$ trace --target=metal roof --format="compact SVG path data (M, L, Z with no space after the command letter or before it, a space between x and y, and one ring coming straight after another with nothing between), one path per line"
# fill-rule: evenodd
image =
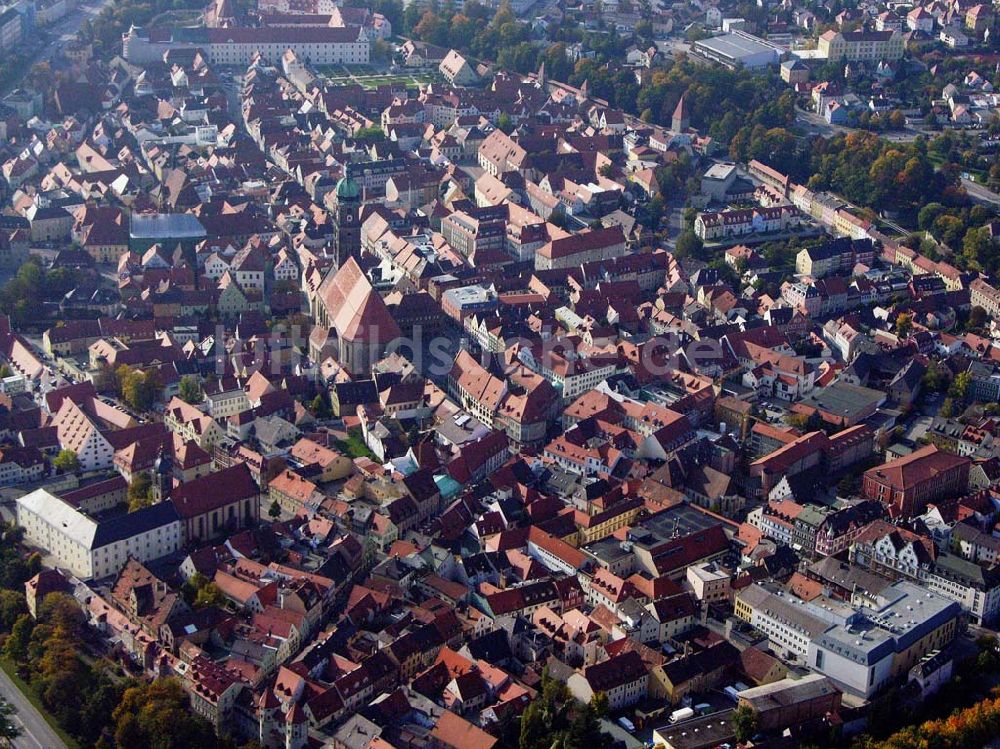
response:
M175 214L138 214L131 217L129 237L135 239L199 239L207 236L205 228L195 215L184 213Z

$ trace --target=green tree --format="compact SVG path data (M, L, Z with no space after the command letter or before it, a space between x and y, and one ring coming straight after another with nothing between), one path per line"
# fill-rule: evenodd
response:
M53 466L59 471L65 473L71 473L77 471L80 466L78 458L74 451L67 449L62 449L53 460Z
M181 378L179 385L179 397L187 403L194 405L202 402L204 398L204 394L197 378L191 375L187 375Z
M497 119L497 128L504 133L509 135L514 129L514 124L512 119L507 112L502 112Z
M610 713L609 701L606 692L597 692L592 697L589 706L594 715L599 719L605 719Z
M131 513L144 507L151 506L153 499L153 488L150 476L146 472L134 474L127 491L128 508Z
M117 379L120 386L121 396L125 403L137 412L145 412L151 407L159 392L159 387L154 372L147 373L132 368L127 365L123 365L116 370Z
M697 258L701 257L704 245L702 241L692 230L688 229L681 233L678 237L675 245L676 255L680 258L692 257Z
M23 615L28 613L27 603L23 592L11 590L0 590L0 631L5 632L10 632L17 621Z
M964 236L961 257L967 267L975 269L982 269L988 267L993 260L993 246L988 227L972 227L967 230Z
M219 587L213 582L209 582L200 588L196 596L194 603L195 608L199 609L211 606L221 606L225 599Z
M650 228L655 232L660 228L661 222L665 213L665 204L661 195L655 195L650 201L647 207L647 211L649 216Z
M319 392L310 403L310 409L314 416L318 418L328 418L332 416L332 411L327 398L323 392Z
M972 377L970 371L964 371L955 376L949 388L948 393L949 397L963 402L967 399L972 381Z
M757 725L757 715L748 705L741 705L736 709L732 715L732 723L735 735L736 741L740 743L745 743L753 736L756 731Z
M28 649L34 628L34 622L30 615L24 614L17 619L3 645L3 656L17 663L24 662L28 656Z
M0 747L14 747L14 740L21 736L22 732L20 728L14 721L16 710L9 702L0 698Z
M370 127L362 128L356 131L353 136L355 140L374 141L378 141L385 140L386 136L384 130L379 126L372 126Z
M281 515L281 509L279 503L275 499L269 507L268 514L271 518L276 519Z
M928 367L922 379L922 387L926 390L933 392L943 392L947 381L941 369L936 362L931 362Z

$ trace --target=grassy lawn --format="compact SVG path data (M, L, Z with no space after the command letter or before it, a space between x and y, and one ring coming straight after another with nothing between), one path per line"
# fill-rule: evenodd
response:
M338 441L337 446L340 450L351 458L366 457L374 460L375 456L367 447L362 438L355 434L349 434L346 439Z
M80 749L77 741L63 730L57 722L48 712L35 692L18 674L15 664L6 658L0 658L0 666L29 701L39 712L54 731L65 743L71 749Z
M329 66L319 68L319 72L325 77L331 85L347 85L358 83L368 90L384 85L399 84L410 87L421 85L443 80L440 76L427 72L400 72L396 73L376 72L369 68L354 66Z

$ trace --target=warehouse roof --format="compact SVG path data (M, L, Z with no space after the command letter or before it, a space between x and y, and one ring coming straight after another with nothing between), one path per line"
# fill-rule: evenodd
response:
M132 215L130 226L130 237L145 239L179 239L188 238L193 239L206 237L206 230L195 215L183 213L173 214Z

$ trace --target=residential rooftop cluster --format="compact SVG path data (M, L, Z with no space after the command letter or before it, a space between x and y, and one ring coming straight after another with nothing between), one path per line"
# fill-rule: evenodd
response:
M813 178L775 149L718 142L696 86L668 93L672 71L735 68L781 78L782 103L808 129L859 125L858 115L901 111L902 128L988 126L997 107L985 66L941 69L941 99L909 101L919 50L992 45L992 9L961 2L900 6L860 2L841 12L784 2L753 21L720 4L657 5L641 20L627 2L515 4L536 42L568 18L599 35L637 34L619 67L631 86L665 87L657 112L640 116L597 95L589 84L476 58L467 50L396 35L390 14L320 2L262 2L252 8L217 0L192 24L170 15L127 28L114 55L70 44L44 96L23 85L2 99L0 266L11 279L0 292L0 510L46 567L25 584L28 611L38 617L46 594L70 593L84 613L96 652L142 680L173 678L215 733L271 749L484 749L509 745L522 716L559 681L575 704L594 706L609 742L689 749L840 737L862 730L888 692L915 706L939 691L1000 612L1000 288L989 272L1000 234L992 207L973 206L956 171L933 215L920 211L920 235L900 228L912 217L861 205L833 189L849 178L833 167ZM584 46L559 42L575 73L592 63ZM657 43L643 46L634 22L648 20ZM907 159L888 150L874 164Z

